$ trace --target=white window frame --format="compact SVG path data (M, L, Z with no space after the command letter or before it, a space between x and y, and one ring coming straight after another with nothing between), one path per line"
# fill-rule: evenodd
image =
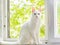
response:
M46 5L47 9L47 14L48 24L47 22L48 26L48 31L47 29L48 33L48 39L47 43L49 44L46 45L60 45L60 38L55 38L54 35L54 30L58 29L57 28L57 21L56 23L57 19L57 15L56 11L57 7L56 0L46 0L46 3L47 7Z
M8 19L7 14L8 14L7 11L8 13L7 9L8 11L7 4L7 0L0 0L1 2L1 10L2 22L2 30L0 30L1 34L0 32L1 36L0 37L3 41L4 40L16 41L15 39L8 39L7 36L7 28L8 30L7 25L8 27L7 21L7 17Z
M6 6L9 6L9 0L2 0L2 6L3 8L2 8L3 10L2 10L2 34L3 36L2 36L4 41L17 41L17 39L10 39L7 37L7 31L9 27L8 27L8 23L9 21L7 20L8 18L7 15L9 15L9 7ZM47 41L47 38L45 38L44 42ZM46 35L46 37L49 37ZM4 8L4 7L6 7ZM46 27L48 27L46 26ZM7 5L8 4L8 5ZM8 21L8 22L7 21ZM46 32L47 32L47 31ZM47 34L47 33L46 33Z
M48 27L46 31L48 35L45 35L48 37L45 42L47 42L49 44L50 43L54 43L58 42L59 44L60 40L60 39L58 39L54 38L54 32L56 25L57 24L53 22L57 22L54 20L56 20L56 16L54 16L55 14L56 8L55 7L56 3L54 2L57 0L46 0L46 4L47 14L46 16L48 20L47 21L47 27ZM5 40L9 41L7 40L12 41L17 41L14 39L8 39L7 36L7 13L8 15L7 11L8 13L7 8L7 0L1 0L2 2L2 33L3 37L2 35L3 39L3 40L7 41ZM5 7L5 8L4 9L4 7ZM52 26L51 27L51 25L52 25ZM5 34L6 34L6 35L5 36Z
M2 19L1 21L2 17L1 14L2 16L2 10L1 12L2 8L1 10L2 6L1 0L0 1L0 41L2 37Z
M47 11L48 15L48 43L59 43L60 45L60 38L55 38L54 35L54 30L58 29L56 28L57 26L57 21L56 23L57 19L56 7L57 9L56 5L57 7L56 0L46 0L47 4L47 9L48 13Z

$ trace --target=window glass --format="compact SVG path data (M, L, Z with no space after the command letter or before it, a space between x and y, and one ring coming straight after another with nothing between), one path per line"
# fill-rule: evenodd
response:
M55 31L55 36L56 38L60 38L60 0L58 0L56 1L57 7L56 11L57 17L57 29Z
M40 33L40 38L44 38L45 36L46 25L45 22L46 21L45 18L45 0L10 0L10 31L9 29L10 33L9 37L10 36L9 38L18 38L20 33L21 27L21 25L27 21L27 19L28 21L30 17L32 12L31 13L31 8L33 4L37 10L41 5L42 10L43 9L41 13L42 14L40 18L40 25L41 23L40 27L40 31L39 35Z

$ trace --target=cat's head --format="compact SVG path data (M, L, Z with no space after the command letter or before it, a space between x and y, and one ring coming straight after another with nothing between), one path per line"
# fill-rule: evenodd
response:
M41 10L40 7L37 11L33 6L32 9L32 14L35 18L39 18L41 14Z

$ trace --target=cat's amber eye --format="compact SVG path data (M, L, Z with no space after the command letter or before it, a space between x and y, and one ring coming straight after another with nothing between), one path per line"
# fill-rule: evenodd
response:
M40 13L37 14L40 15Z
M36 15L36 13L33 14Z

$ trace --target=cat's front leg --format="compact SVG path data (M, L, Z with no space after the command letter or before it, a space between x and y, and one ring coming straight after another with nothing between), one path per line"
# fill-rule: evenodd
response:
M40 39L39 35L39 31L40 30L36 31L36 39L38 44L40 44Z
M40 39L39 35L36 35L37 41L39 45L40 43Z
M34 40L33 44L38 44L37 38L35 33L33 36L33 40Z

